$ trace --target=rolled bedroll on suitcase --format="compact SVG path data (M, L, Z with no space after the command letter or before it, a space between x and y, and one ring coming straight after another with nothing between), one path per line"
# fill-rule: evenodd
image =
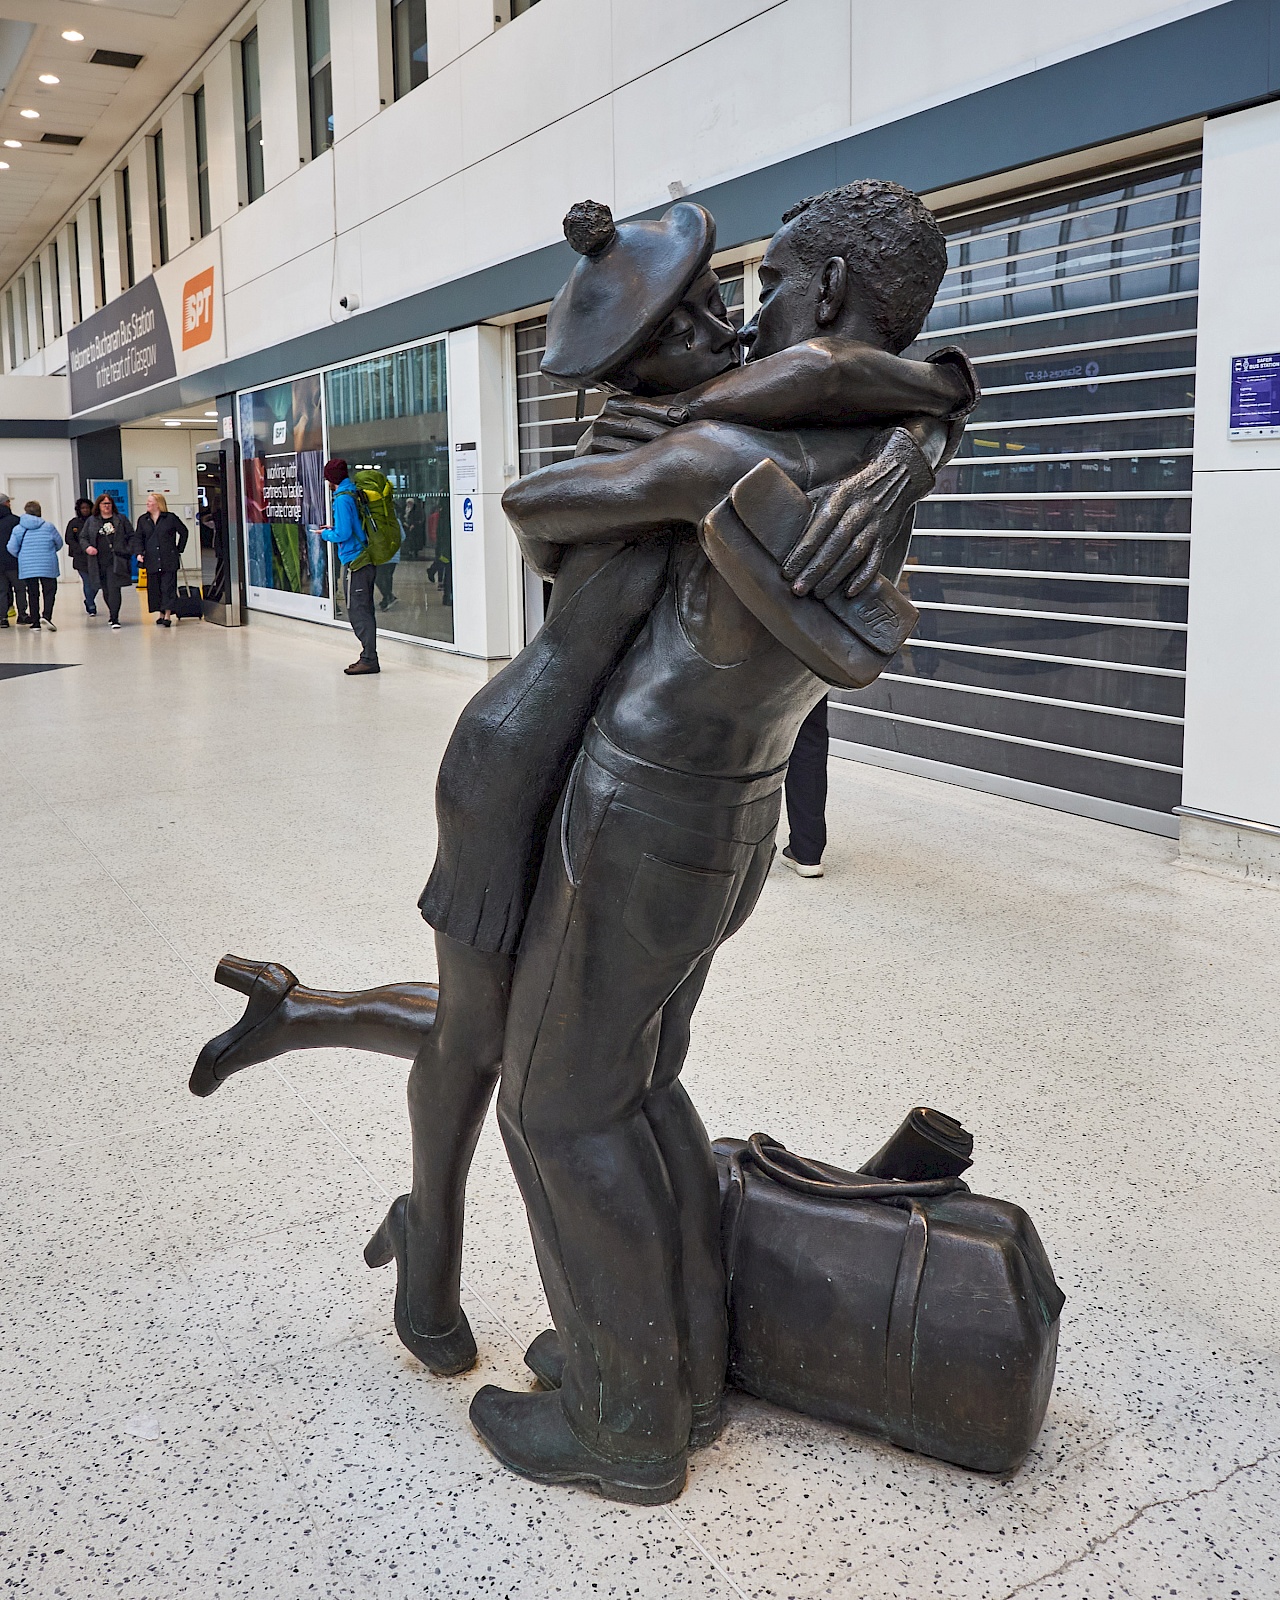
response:
M847 1424L919 1453L983 1472L1009 1474L1022 1463L1040 1431L1053 1384L1062 1293L1031 1219L1016 1205L972 1193L957 1176L901 1181L846 1171L795 1156L764 1134L716 1142L730 1325L730 1383L745 1392L812 1416Z

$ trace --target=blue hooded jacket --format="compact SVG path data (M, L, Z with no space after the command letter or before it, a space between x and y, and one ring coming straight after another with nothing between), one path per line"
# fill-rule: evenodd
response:
M19 579L42 578L57 578L59 574L57 551L63 547L63 538L57 528L43 518L24 513L9 538L7 548L10 554L17 556L19 564Z
M356 486L349 475L335 489L333 495L333 528L322 530L325 540L336 545L339 558L343 565L352 566L367 550L367 539L361 524L356 498Z

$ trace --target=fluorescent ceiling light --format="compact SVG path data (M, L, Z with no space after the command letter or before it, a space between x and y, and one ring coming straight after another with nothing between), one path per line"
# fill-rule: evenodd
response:
M0 170L9 170L10 163L4 161L0 161Z
M163 425L166 427L180 427L181 423L180 419L165 419Z
M58 85L61 81L56 75L49 73L39 75L39 81L43 84L51 86Z
M61 36L63 40L74 43L83 41L85 35L73 29L69 29L62 32Z
M40 114L38 111L32 108L24 108L20 110L20 114L23 118L32 119L38 119Z
M12 138L3 140L4 147L12 149L17 149L22 148L21 141Z
M216 418L219 413L215 410L208 410L203 413L207 417Z

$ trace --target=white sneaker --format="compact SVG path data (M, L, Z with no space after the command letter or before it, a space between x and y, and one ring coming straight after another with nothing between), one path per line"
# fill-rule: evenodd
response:
M113 631L121 631L122 625L116 621L112 621L109 628Z
M43 627L55 632L57 631L56 625L50 619L43 619Z
M824 869L821 863L811 864L798 862L791 853L789 845L781 851L781 858L784 864L802 878L820 878L824 876Z

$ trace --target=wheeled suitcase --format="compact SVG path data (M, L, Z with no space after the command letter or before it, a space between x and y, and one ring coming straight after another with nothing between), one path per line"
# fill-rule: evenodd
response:
M204 605L201 588L189 586L180 586L177 591L177 601L174 613L181 619L202 618L204 614Z
M802 1413L863 1429L911 1450L985 1472L1007 1474L1019 1467L1040 1431L1053 1382L1062 1294L1035 1228L1020 1207L973 1193L955 1176L904 1181L848 1172L796 1156L763 1134L746 1141L720 1140L715 1146L721 1188L723 1241L729 1300L731 1385Z

